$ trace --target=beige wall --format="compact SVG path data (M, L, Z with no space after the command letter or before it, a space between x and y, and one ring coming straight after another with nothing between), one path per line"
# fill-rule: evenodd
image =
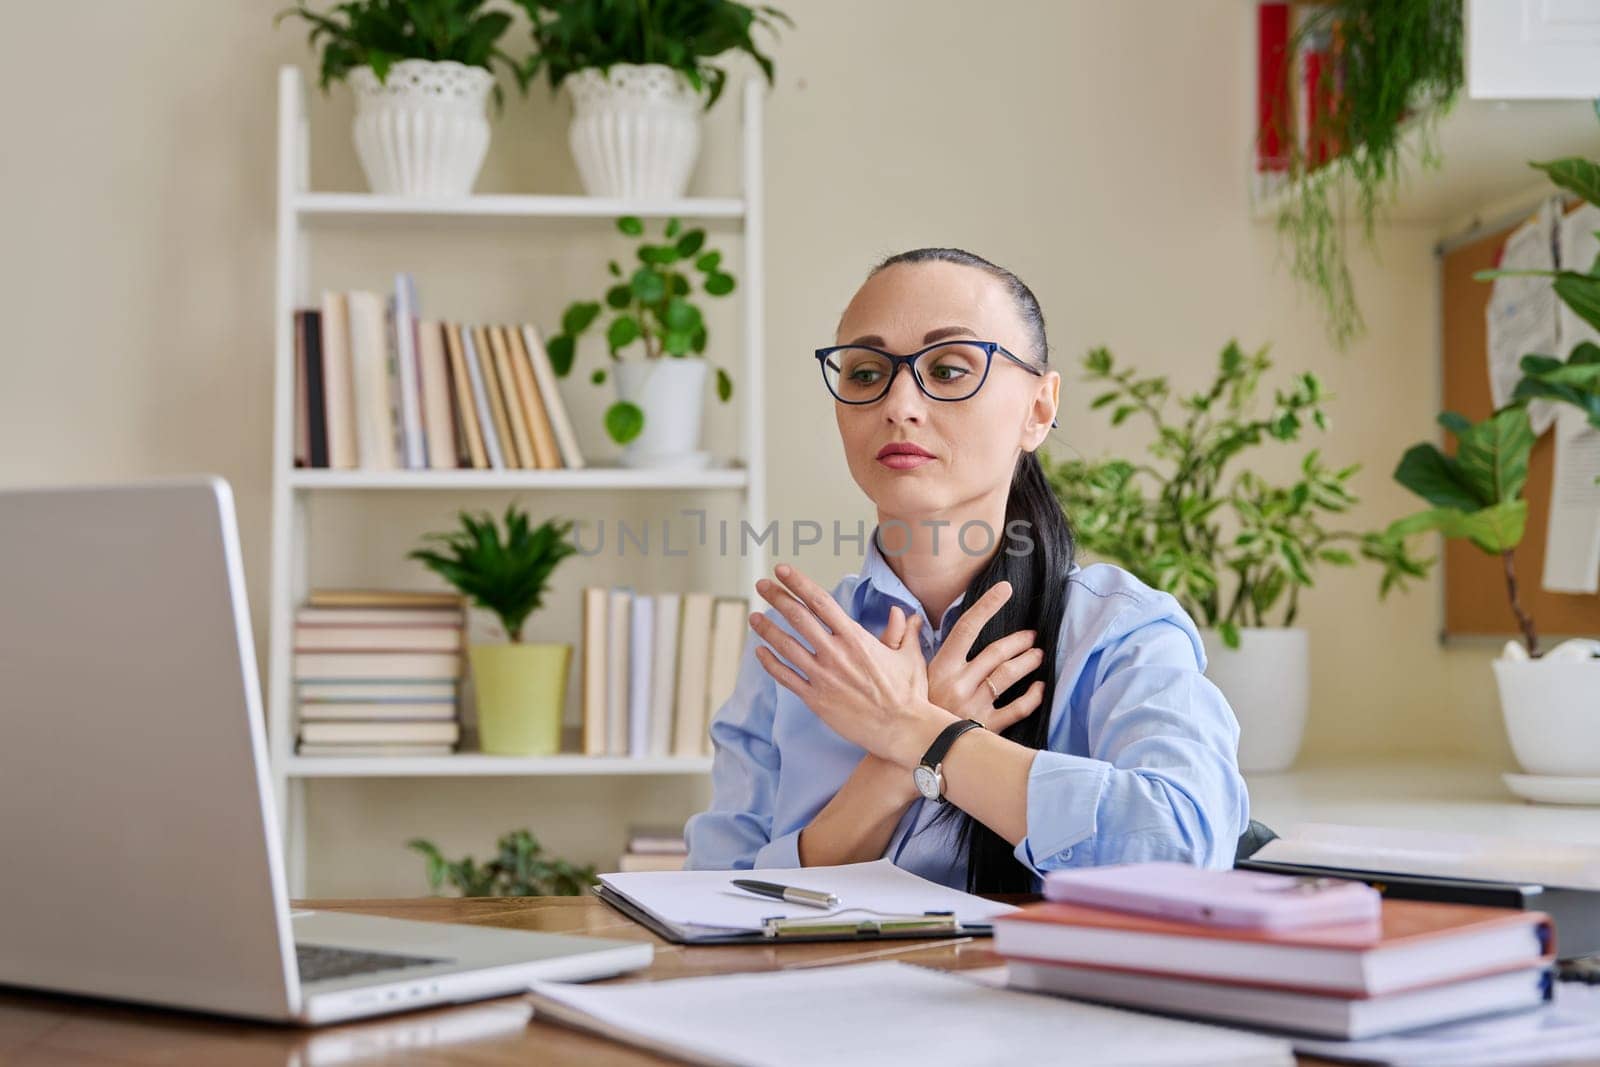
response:
M1313 367L1338 395L1327 454L1365 464L1357 522L1379 524L1410 505L1387 475L1404 446L1427 434L1437 387L1432 232L1401 228L1385 234L1381 263L1359 258L1356 283L1372 330L1348 355L1328 350L1313 305L1285 278L1271 227L1250 221L1245 198L1253 67L1250 8L1243 0L1106 2L788 0L798 27L776 51L781 77L768 109L767 425L772 518L871 518L849 480L809 349L829 339L838 312L875 258L918 244L962 244L1016 270L1040 295L1069 388L1053 450L1135 447L1088 412L1074 361L1093 343L1184 385L1200 383L1226 339L1273 343L1284 372ZM269 550L275 71L285 61L312 70L300 30L270 28L282 0L168 0L139 4L32 5L8 13L12 41L72 40L75 62L64 72L49 48L18 48L0 71L8 145L0 155L1 289L8 335L0 387L0 485L214 469L235 484L257 631L264 634ZM1334 574L1304 604L1315 647L1315 702L1306 758L1328 760L1426 752L1506 760L1483 651L1441 651L1434 583L1379 607L1372 573ZM400 845L419 832L453 849L485 850L499 831L524 823L574 859L611 862L627 821L679 819L704 799L698 781L602 780L323 783L312 787L312 893L405 893L420 890L420 866ZM494 229L330 233L316 247L315 285L379 287L394 268L416 270L427 305L449 316L530 316L549 324L567 299L590 291L601 254L582 225L531 225ZM311 576L317 581L418 583L427 579L401 558L420 531L445 525L455 505L497 504L501 498L383 495L318 502ZM565 110L540 89L500 118L480 191L578 189L564 141ZM320 189L362 187L348 139L349 95L314 96L314 182ZM735 100L713 116L699 191L735 191ZM603 571L575 560L533 636L575 638L576 589ZM679 501L523 497L532 507L643 516ZM596 390L570 385L586 444L602 452ZM798 562L829 584L857 562L819 553ZM691 574L692 581L726 585L737 574L725 562ZM629 579L667 589L677 582L637 564ZM713 413L712 441L731 441L731 414ZM723 308L722 345L732 363L736 318Z

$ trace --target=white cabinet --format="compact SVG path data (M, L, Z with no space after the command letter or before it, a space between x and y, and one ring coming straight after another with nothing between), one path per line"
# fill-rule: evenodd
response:
M1467 49L1466 68L1468 95L1475 99L1600 99L1600 0L1468 0L1466 14Z

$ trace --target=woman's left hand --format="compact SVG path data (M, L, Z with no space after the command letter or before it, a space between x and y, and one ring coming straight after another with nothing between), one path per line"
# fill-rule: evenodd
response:
M802 644L763 613L752 613L751 626L770 647L758 646L756 656L776 682L792 692L837 733L876 756L907 767L914 765L943 727L957 718L928 700L927 666L917 639L921 617L910 619L898 648L889 646L848 616L827 591L789 565L781 565L774 571L779 581L762 579L755 588L789 623L807 644Z

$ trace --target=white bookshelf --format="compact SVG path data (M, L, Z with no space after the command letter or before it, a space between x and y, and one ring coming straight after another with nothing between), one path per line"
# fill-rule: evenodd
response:
M742 91L740 196L643 203L577 196L483 195L439 202L361 193L328 193L309 190L310 162L306 87L299 68L283 67L279 77L272 534L267 685L267 724L271 766L292 894L305 894L308 781L315 779L609 776L704 776L710 769L710 758L506 757L474 753L412 758L317 758L296 756L292 676L293 613L307 592L310 516L316 501L332 493L347 497L369 491L524 491L665 492L718 490L739 494L741 518L757 530L765 525L765 445L762 432L764 247L763 191L763 83L752 78ZM599 467L572 470L344 471L294 468L294 309L316 303L308 238L316 228L341 225L430 228L543 219L593 220L596 237L610 237L610 222L621 215L726 221L743 241L743 276L737 289L742 311L738 454L726 468L665 472ZM740 581L749 590L766 569L766 555L759 541L741 555ZM562 507L581 511L581 498Z

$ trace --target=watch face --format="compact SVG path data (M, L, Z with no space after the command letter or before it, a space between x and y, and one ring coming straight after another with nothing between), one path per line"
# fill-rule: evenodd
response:
M920 793L927 799L938 799L940 795L940 784L939 776L934 769L923 765L919 765L913 769L914 781Z

